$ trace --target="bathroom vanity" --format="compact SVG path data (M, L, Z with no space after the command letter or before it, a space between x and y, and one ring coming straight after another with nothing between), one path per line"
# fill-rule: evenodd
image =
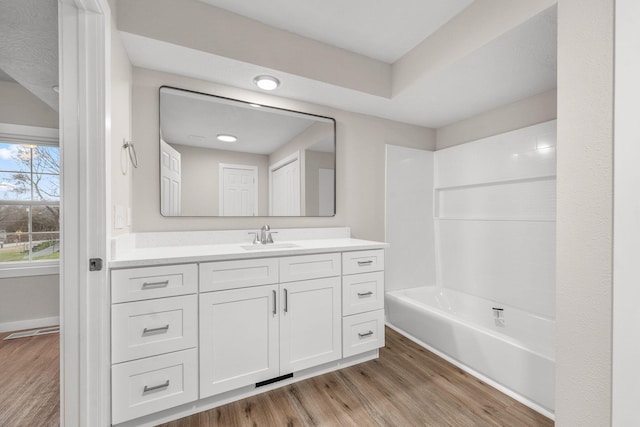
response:
M125 236L114 241L113 259L110 263L111 291L111 339L112 425L153 425L185 416L306 378L376 358L384 338L384 243L352 239L348 228L279 230L278 242L255 246L247 236L248 230L198 233L147 233Z

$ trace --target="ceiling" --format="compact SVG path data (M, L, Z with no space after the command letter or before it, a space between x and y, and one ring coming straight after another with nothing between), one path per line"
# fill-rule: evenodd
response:
M58 4L57 0L2 0L0 4L0 67L0 80L17 82L58 112L58 94L53 91L53 86L58 86L58 21L57 16Z
M331 120L300 113L274 109L203 94L163 87L160 92L160 123L162 139L169 143L174 144L265 155L271 154L315 125L318 137L311 150L334 152L334 124ZM222 142L216 139L218 134L234 135L238 139L234 142Z
M359 0L324 0L318 2L283 0L270 0L267 7L256 7L255 1L221 0L199 0L205 3L248 17L268 25L370 57L388 63L393 63L470 4L473 0L405 0L383 1Z
M136 66L210 81L257 92L252 80L258 74L276 75L283 83L273 95L433 128L438 128L498 107L556 88L557 9L553 5L449 63L444 67L426 72L411 81L409 86L385 96L289 71L286 67L274 69L246 59L236 59L233 52L213 53L200 46L189 45L177 36L175 42L137 30L138 26L149 28L150 22L141 23L145 13L131 20L126 31L120 28L122 38L131 61ZM294 0L270 0L270 11L256 10L255 2L230 0L199 0L200 4L215 5L204 11L213 15L222 8L279 29L365 55L384 61L396 62L388 66L392 72L421 38L428 40L439 28L445 28L455 15L474 2L467 0L444 1L438 0L399 0L392 2L373 2L330 0L311 3ZM277 51L277 55L290 55L293 62L304 61L304 52ZM118 13L129 13L130 0L118 2ZM172 32L188 31L188 26L181 28L178 23ZM471 21L480 28L485 24L480 18ZM344 65L335 64L333 72L339 72ZM554 4L538 0L538 4ZM136 0L147 7L145 0ZM246 35L247 41L257 42Z

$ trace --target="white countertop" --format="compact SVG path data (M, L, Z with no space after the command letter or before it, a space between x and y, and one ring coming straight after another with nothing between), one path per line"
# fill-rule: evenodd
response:
M324 238L326 239L277 241L275 245L262 245L248 250L242 247L252 246L246 243L207 244L172 246L163 246L139 248L134 248L120 254L109 262L109 268L125 268L171 264L192 263L214 261L271 257L275 257L321 253L379 249L387 247L387 243L348 238ZM288 244L296 246L293 247L281 247Z

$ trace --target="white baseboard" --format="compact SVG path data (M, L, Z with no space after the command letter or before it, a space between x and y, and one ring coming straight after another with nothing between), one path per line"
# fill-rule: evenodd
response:
M0 333L6 332L10 332L29 329L44 327L48 326L59 325L59 316L55 316L57 317L52 317L26 320L11 322L0 323Z

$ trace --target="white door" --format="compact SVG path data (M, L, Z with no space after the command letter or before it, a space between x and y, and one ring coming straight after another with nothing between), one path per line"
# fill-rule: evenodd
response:
M161 213L166 216L179 216L181 213L181 157L180 153L161 139L161 194L162 198L161 203Z
M222 216L257 216L258 212L257 171L257 167L253 166L238 165L220 164L219 203L219 214Z
M341 278L337 277L327 278L287 283L280 285L281 310L280 329L280 374L282 375L332 361L341 358Z
M279 376L278 343L278 308L276 304L277 284L224 291L219 291L200 294L200 398L214 395Z
M300 216L300 211L301 198L300 191L300 163L298 157L296 159L281 166L271 170L271 215L278 216Z
M318 202L319 210L319 216L333 216L335 213L335 169L326 169L320 168L318 180L319 184L319 198Z

